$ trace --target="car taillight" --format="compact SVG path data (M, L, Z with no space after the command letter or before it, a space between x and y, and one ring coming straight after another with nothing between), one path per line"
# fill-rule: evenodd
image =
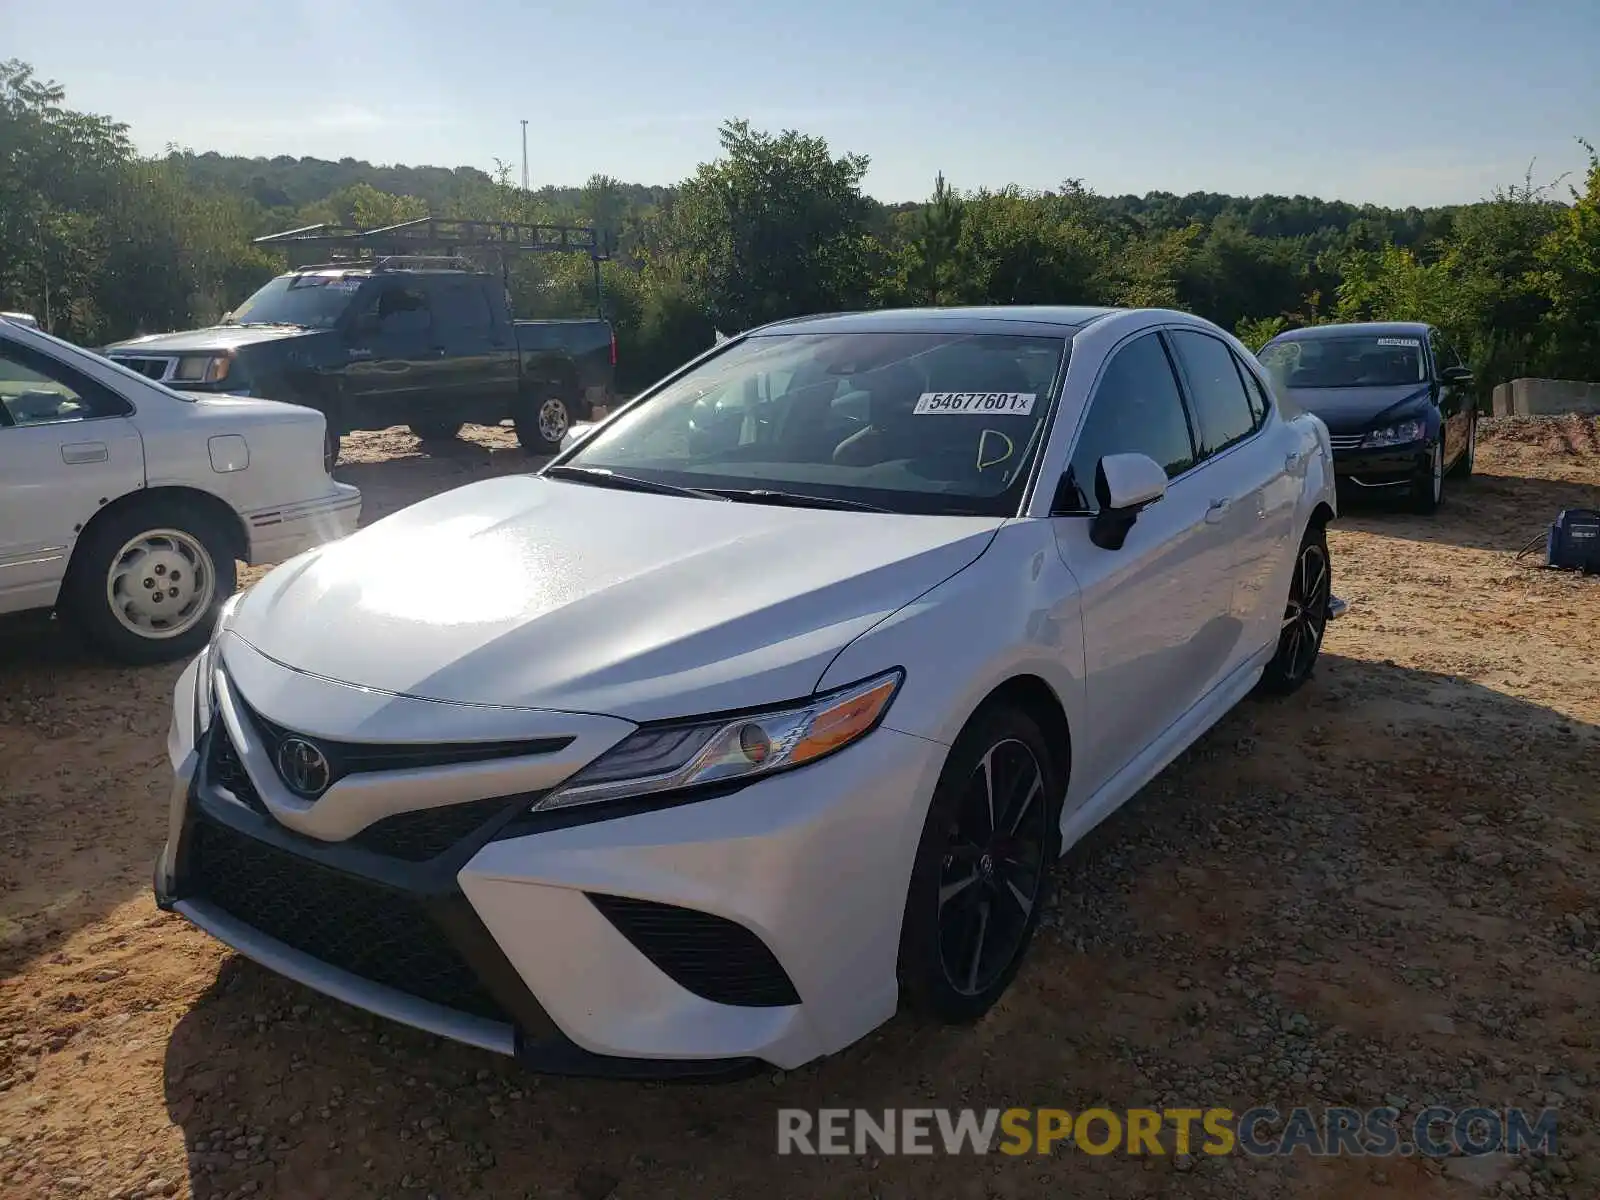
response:
M610 363L614 368L617 364L617 338L614 330L612 330L610 340Z

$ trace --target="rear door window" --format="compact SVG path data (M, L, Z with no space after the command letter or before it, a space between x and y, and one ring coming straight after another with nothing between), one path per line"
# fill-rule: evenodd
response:
M1198 429L1200 458L1215 455L1251 435L1258 425L1232 352L1220 339L1191 330L1174 330L1168 334L1185 376Z

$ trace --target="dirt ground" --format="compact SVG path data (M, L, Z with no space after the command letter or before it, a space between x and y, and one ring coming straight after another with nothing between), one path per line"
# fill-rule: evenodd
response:
M1347 511L1331 533L1337 584L1351 611L1330 629L1317 679L1287 702L1247 702L1063 861L1047 922L1011 995L974 1030L932 1029L901 1016L851 1050L796 1072L725 1085L660 1087L536 1078L497 1058L382 1023L269 975L153 905L148 881L166 822L164 734L177 666L122 671L90 661L49 623L9 630L0 643L0 1197L687 1197L1361 1196L1600 1195L1600 582L1518 567L1512 556L1564 506L1600 507L1600 421L1487 421L1476 479L1453 489L1436 519L1378 508ZM1052 1158L777 1158L777 1107L1048 1106L1104 1105L1449 1105L1559 1109L1559 1154L1545 1159L1141 1159L1060 1149ZM469 429L466 441L426 450L400 430L351 437L337 474L363 487L369 519L436 491L529 465L503 430Z

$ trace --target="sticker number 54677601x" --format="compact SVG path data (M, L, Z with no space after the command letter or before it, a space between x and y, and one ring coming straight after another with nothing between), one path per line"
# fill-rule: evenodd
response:
M914 415L965 414L996 416L1025 416L1031 413L1036 397L1036 393L967 392L935 392L921 394L914 408Z

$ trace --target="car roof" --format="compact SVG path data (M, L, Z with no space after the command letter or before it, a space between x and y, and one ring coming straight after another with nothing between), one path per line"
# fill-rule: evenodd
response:
M1095 321L1125 310L1110 307L1005 305L937 308L911 308L814 315L777 321L751 331L752 336L778 333L899 332L1012 333L1022 335L1068 337Z
M1430 328L1427 323L1393 321L1389 322L1356 322L1310 326L1283 332L1272 338L1269 342L1312 340L1323 338L1369 334L1378 336L1387 335L1425 336Z

